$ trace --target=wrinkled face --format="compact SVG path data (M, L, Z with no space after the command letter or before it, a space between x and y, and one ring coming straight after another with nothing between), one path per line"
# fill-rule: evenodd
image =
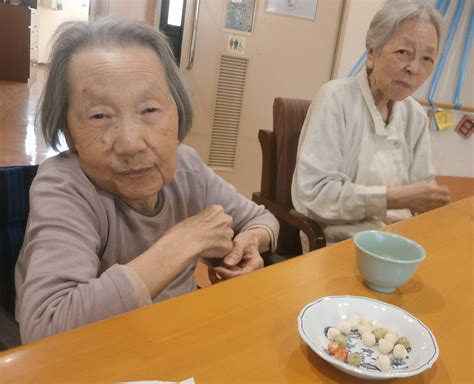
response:
M380 52L374 52L372 48L368 47L368 54L367 67L373 70L369 77L371 89L376 99L400 101L414 93L430 75L433 70L437 54L438 37L435 27L430 23L421 23L417 20L408 20L401 24L392 36L386 42Z
M178 115L176 105L169 90L161 61L152 49L139 46L131 46L124 48L95 48L77 52L71 58L69 77L69 103L67 119L71 143L78 155L82 169L95 185L120 197L131 205L138 208L144 204L149 208L156 203L157 192L173 178L175 172L178 129Z

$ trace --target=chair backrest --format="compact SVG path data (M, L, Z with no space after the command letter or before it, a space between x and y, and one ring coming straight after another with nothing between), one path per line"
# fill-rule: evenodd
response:
M291 187L293 174L295 166L299 137L311 101L297 99L275 98L273 106L273 131L259 130L259 139L262 150L262 168L261 191L259 195L254 194L253 199L259 203L271 205L276 209L288 212L293 208L291 196ZM299 230L284 219L276 215L280 223L280 231L276 253L285 257L301 254L301 245L299 235ZM271 210L269 206L266 207Z
M29 192L30 186L37 172L38 165L27 165L25 166L0 167L0 305L13 315L15 300L14 270L18 255L22 245L29 211Z
M291 187L293 174L296 162L296 158L299 138L306 115L311 102L310 100L279 98L275 98L273 106L273 131L275 135L276 151L276 167L275 194L274 198L276 203L280 204L289 209L293 207L291 196Z

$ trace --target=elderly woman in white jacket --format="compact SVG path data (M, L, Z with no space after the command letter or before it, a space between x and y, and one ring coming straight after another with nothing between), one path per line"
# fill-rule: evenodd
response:
M310 107L300 138L296 165L292 187L292 198L296 209L321 223L328 242L333 243L350 237L360 230L373 229L408 218L415 212L423 212L446 204L449 199L448 189L435 184L431 155L427 116L424 110L411 96L430 75L434 67L441 37L442 21L431 5L423 0L387 1L372 19L366 39L368 57L365 67L356 77L331 81L324 85ZM303 250L307 250L307 241L302 235Z

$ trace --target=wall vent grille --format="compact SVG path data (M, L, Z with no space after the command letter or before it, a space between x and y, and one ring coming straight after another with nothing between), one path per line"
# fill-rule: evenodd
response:
M209 166L218 169L233 169L235 159L239 128L242 103L248 64L248 59L230 56L222 55L220 60L217 89L211 138L209 157Z

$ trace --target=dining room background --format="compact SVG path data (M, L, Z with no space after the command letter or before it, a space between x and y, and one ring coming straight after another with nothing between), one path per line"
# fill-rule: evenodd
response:
M315 0L289 2L285 0L63 0L42 0L38 2L39 24L39 62L47 64L51 38L56 27L63 21L73 19L87 20L105 16L131 18L146 22L164 30L168 29L168 35L177 32L178 38L171 38L182 74L190 87L195 115L193 129L184 142L196 149L204 160L222 177L236 186L247 197L259 189L261 170L261 151L257 137L260 129L271 130L273 125L272 104L275 97L312 99L324 83L334 78L346 76L364 50L364 38L369 21L383 0ZM440 175L474 177L474 140L460 136L453 127L431 132L435 170ZM466 40L473 2L466 0L444 72L452 76L442 77L435 101L446 101L443 94L452 92L458 71L459 60ZM472 56L468 62L461 98L464 107L474 105L473 79L474 66ZM446 10L445 18L449 27L453 22L457 7L464 0L452 0ZM455 124L465 115L469 117L472 125L472 110L453 112ZM442 4L444 0L433 0L433 4Z

